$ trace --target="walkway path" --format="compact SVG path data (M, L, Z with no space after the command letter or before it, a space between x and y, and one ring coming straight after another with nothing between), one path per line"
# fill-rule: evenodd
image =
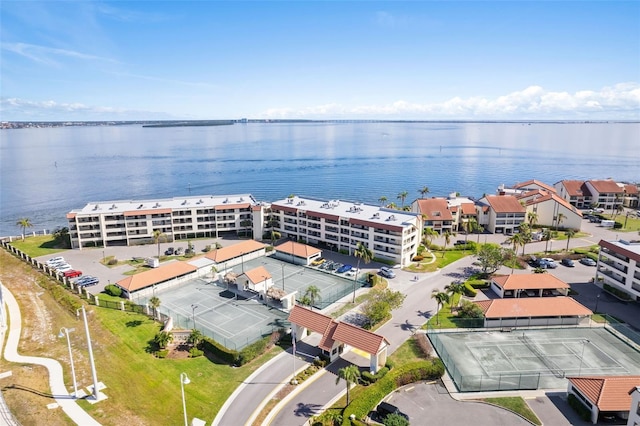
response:
M2 293L8 312L10 320L10 324L4 354L4 358L10 362L41 365L48 369L51 392L55 400L73 422L82 426L99 426L100 424L82 409L76 402L65 387L62 367L60 363L54 359L19 355L17 350L19 342L21 330L21 315L19 306L16 300L9 290L0 283L2 287Z

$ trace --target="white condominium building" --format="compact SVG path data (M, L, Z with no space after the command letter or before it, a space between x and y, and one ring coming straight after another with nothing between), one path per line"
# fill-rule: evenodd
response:
M220 233L232 232L237 233L243 232L262 237L263 227L263 207L249 194L215 196L209 195L150 200L93 202L78 210L73 210L67 214L72 248L145 244L153 241L154 231L160 231L165 235L166 241L180 240L203 237L218 237Z
M599 244L600 248L599 257L597 266L596 279L600 280L616 289L621 290L630 295L635 301L640 301L640 241L607 241L601 240Z
M389 260L406 266L416 254L420 243L423 225L420 214L384 208L377 206L339 200L324 200L294 196L271 203L271 222L283 237L289 237L309 244L322 246L352 255L359 241L373 252L375 258Z

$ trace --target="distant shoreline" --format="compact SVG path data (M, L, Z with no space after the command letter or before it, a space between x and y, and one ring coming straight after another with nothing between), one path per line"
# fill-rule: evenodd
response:
M320 120L300 119L244 119L216 120L148 120L115 121L111 120L97 121L5 121L0 124L0 129L45 128L84 126L108 126L139 125L150 128L184 127L205 126L214 126L240 124L304 124L327 123L332 124L359 123L363 124L380 123L389 123L408 124L412 123L439 124L462 124L466 123L507 124L520 124L524 125L541 124L639 124L639 120L402 120L358 119L324 119Z

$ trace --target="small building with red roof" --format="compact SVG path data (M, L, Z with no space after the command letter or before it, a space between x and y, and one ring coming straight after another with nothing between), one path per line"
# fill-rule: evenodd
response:
M287 241L281 244L280 244L274 248L274 257L287 262L294 264L307 266L316 259L320 258L322 254L322 250L311 246L293 241Z
M570 297L562 296L541 298L495 299L475 302L483 312L484 318L484 327L490 328L542 326L569 325L576 325L589 320L593 312Z
M339 322L319 312L297 305L289 313L289 320L292 324L293 334L298 341L301 336L306 336L307 330L322 334L321 340L318 345L322 352L333 361L339 357L342 352L355 348L368 354L370 359L370 373L376 373L386 362L389 343L384 336L344 322Z
M640 387L640 376L580 376L578 377L568 377L568 394L573 396L591 412L591 423L596 424L600 421L615 421L616 418L622 420L630 420L632 411L636 418L640 417L640 396L637 395ZM638 424L629 421L621 424L633 425ZM631 405L635 397L636 405Z
M426 199L416 199L412 205L412 210L422 215L424 226L428 228L431 228L440 233L447 231L452 232L454 227L454 219L447 200L443 198L428 198Z
M562 180L554 184L556 194L574 206L579 209L585 209L590 208L593 201L592 195L584 181L580 180Z
M560 295L567 296L570 288L568 284L551 274L512 274L510 275L496 275L491 278L491 289L501 298L541 297L546 296L555 296Z
M585 184L592 196L593 203L597 203L599 208L603 208L606 210L615 210L617 206L622 205L624 196L624 188L620 186L613 180L589 180L585 182Z

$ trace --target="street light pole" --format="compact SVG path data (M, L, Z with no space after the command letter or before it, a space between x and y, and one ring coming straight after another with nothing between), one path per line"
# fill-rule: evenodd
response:
M587 343L590 343L590 340L586 339L582 341L583 346L580 361L578 377L579 376L581 375L581 371L583 360L585 348Z
M285 270L284 272L285 267L284 263L281 264L282 270L282 289L284 292L285 288Z
M184 418L184 426L188 426L188 421L186 407L186 403L184 391L184 385L186 385L190 383L190 381L186 373L185 374L184 372L180 374L181 389L182 397L183 408Z
M78 393L74 364L72 352L70 341L69 333L76 330L73 328L69 329L62 327L58 336L60 338L66 335L71 366L73 382L74 392L73 397L77 398Z
M192 311L192 315L193 327L194 331L196 329L195 314L195 309L198 308L198 305L193 304L191 305Z
M96 401L99 399L99 394L97 374L93 354L92 347L89 330L88 324L86 316L86 310L83 304L82 309L83 318L85 327L89 356L90 363L92 372L93 384L93 395Z

